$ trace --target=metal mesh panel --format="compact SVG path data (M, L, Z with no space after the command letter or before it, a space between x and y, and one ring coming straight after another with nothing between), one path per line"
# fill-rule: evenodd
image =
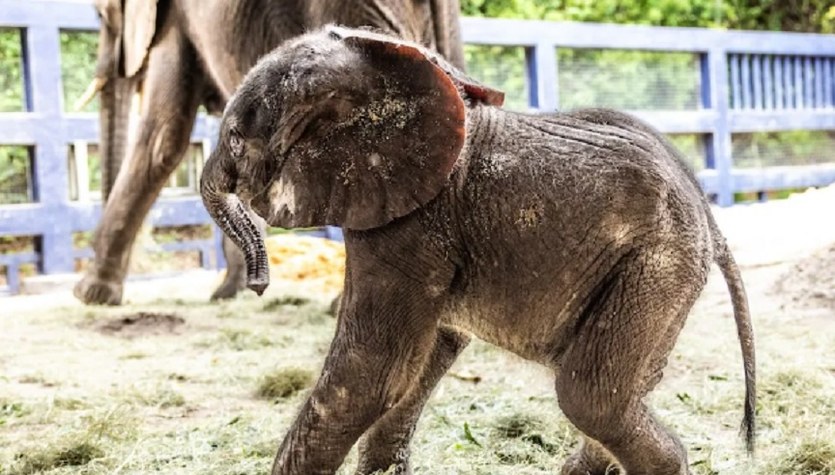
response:
M682 152L685 162L695 171L700 171L704 169L706 164L704 152L704 136L695 134L675 134L666 136L678 150Z
M199 189L200 177L205 159L204 154L204 149L202 143L191 143L188 148L182 162L170 177L163 191L163 195L190 195L199 193Z
M16 204L34 202L34 196L32 182L31 160L29 151L26 147L18 146L0 146L0 205L7 204Z
M786 132L765 132L738 134L732 135L732 142L734 166L740 168L752 168L773 166L804 165L827 163L835 163L835 131L788 131Z
M98 200L101 196L101 163L99 154L98 145L93 143L80 142L69 146L68 153L69 187L70 199L76 201ZM168 180L162 192L164 196L179 195L193 195L199 192L200 175L204 161L203 145L199 143L190 145L183 160ZM81 162L85 154L75 149L79 146L86 146L86 163Z
M474 78L490 86L505 92L505 108L513 110L528 110L529 85L527 83L525 51L523 47L483 46L479 45L465 45L464 50L468 74Z
M678 53L618 50L572 49L561 48L557 51L560 109L566 110L592 106L631 110L692 110L700 107L700 84L699 55L691 53Z
M25 110L22 59L22 47L20 31L15 29L0 28L0 112L19 112Z
M820 109L829 108L835 105L835 58L822 56L739 54L728 54L729 68L729 97L732 109Z
M66 112L74 112L74 104L81 96L89 83L95 76L98 34L92 32L62 31L60 35L61 49L61 71L64 100L63 107ZM94 112L98 110L98 101L93 100L84 107L83 112Z

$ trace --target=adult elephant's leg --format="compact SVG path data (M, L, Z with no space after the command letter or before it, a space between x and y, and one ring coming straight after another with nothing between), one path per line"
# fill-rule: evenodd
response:
M211 300L220 300L233 298L239 291L245 288L246 284L246 271L244 255L232 241L225 234L222 238L222 249L227 267L225 276L223 281L211 295Z
M205 80L194 51L174 22L174 15L170 15L160 33L160 39L150 52L143 87L143 96L147 105L142 112L136 138L128 147L127 160L120 169L113 189L104 208L94 239L95 261L75 288L75 296L86 303L117 305L121 303L123 284L126 275L132 246L138 230L168 177L181 160L187 147L196 112L205 91Z
M409 462L411 439L422 410L432 391L442 377L452 365L457 357L470 341L468 336L447 327L441 327L438 332L434 348L419 380L407 395L382 418L372 426L360 442L357 475L367 475L388 470L393 466L395 475L412 474Z
M710 261L698 256L698 251L681 252L663 248L644 249L624 258L597 294L599 300L592 303L578 329L578 335L563 357L556 385L559 404L567 418L588 438L599 443L585 444L578 453L567 459L562 475L605 475L612 455L628 475L689 475L686 451L677 436L657 420L643 401L645 395L659 380L668 355L688 313L705 283Z

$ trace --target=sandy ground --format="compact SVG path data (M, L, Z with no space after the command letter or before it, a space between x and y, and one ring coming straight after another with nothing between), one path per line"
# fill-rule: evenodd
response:
M39 465L32 458L80 438L100 448L86 464L61 467L39 466L48 473L262 473L268 469L274 450L305 394L264 402L253 395L260 379L275 368L302 367L316 375L333 332L333 319L325 313L335 289L321 280L274 282L263 298L246 295L228 303L209 304L206 297L221 277L215 272L196 270L165 278L129 282L126 288L126 305L118 308L85 308L67 291L0 299L0 473L36 473ZM754 463L745 458L737 432L741 409L741 363L725 283L715 269L688 321L660 386L651 397L660 417L680 434L689 451L691 470L698 474L835 474L835 240L835 186L773 202L713 210L744 274L757 336L760 383L760 454ZM422 417L414 443L415 473L553 474L575 443L572 430L556 406L551 378L544 369L478 341L469 347L439 386ZM341 473L349 474L353 452ZM505 430L522 420L522 430Z

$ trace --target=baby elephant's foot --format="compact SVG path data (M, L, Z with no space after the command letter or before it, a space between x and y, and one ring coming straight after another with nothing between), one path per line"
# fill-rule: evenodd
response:
M361 444L360 451L360 458L355 475L412 475L412 472L409 461L410 450L408 444L393 444L389 443L371 446L368 439Z
M581 448L569 457L565 462L561 471L561 475L620 475L623 473L618 466L613 460L612 456L596 442L590 440L586 440Z
M566 460L561 471L561 475L621 475L622 473L615 464L611 464L604 466L595 466L588 463L588 461L582 459L578 454L574 454Z
M412 471L408 464L396 464L384 469L376 469L372 471L365 471L357 470L356 475L413 475Z
M85 304L102 305L120 305L122 300L123 286L122 282L102 280L93 275L87 274L74 286L74 296Z

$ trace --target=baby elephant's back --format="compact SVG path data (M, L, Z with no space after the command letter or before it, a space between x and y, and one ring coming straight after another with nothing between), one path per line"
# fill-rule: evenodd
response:
M701 221L706 210L706 203L695 175L681 159L680 154L663 135L644 122L628 114L606 109L583 109L572 112L549 115L520 117L520 128L528 130L522 136L530 135L531 144L524 161L531 163L533 176L544 174L538 168L553 176L552 185L555 198L565 206L579 211L589 219L600 214L607 215L614 214L635 224L653 226L648 220L662 227L691 226L693 220Z
M522 249L547 247L574 262L581 256L593 259L600 247L616 248L675 235L691 235L696 246L705 249L710 234L706 214L708 210L697 181L669 143L655 130L631 116L613 111L594 109L550 115L525 115L493 110L479 112L476 134L492 128L483 141L474 140L469 151L470 160L464 194L468 199L468 218L481 221L467 229L487 229L508 236Z

